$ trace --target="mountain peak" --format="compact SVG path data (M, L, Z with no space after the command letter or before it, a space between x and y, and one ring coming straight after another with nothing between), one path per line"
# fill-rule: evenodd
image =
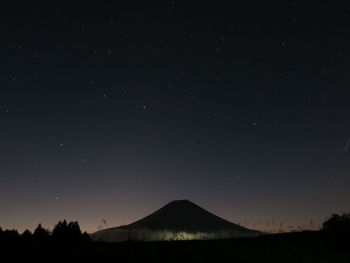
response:
M164 206L180 205L195 205L194 203L187 199L181 199L179 200L175 200L171 201L167 204Z
M170 202L169 201L169 205L171 203L192 203L190 200L186 199L180 199L178 200L174 200Z

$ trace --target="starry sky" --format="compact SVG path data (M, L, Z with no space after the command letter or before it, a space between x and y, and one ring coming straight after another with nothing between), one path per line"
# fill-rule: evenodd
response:
M199 4L195 1L67 1L4 1L0 5L0 223L3 228L32 229L40 222L50 228L61 219L78 220L83 230L93 232L101 228L127 224L148 214L174 199L188 199L226 219L253 228L271 231L296 229L300 226L316 227L333 213L348 211L350 202L350 78L350 9L346 1L284 1L278 4L261 3Z

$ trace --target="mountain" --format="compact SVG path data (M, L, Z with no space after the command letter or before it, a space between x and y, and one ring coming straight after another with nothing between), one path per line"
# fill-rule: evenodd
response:
M261 234L259 231L251 230L230 222L215 215L202 208L188 200L174 200L153 213L135 222L125 226L118 227L102 230L92 234L92 238L96 240L113 241L136 240L172 240L195 239L215 239L237 237L251 237Z

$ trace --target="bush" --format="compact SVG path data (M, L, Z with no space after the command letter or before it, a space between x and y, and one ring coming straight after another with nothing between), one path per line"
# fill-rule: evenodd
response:
M350 213L345 213L340 215L338 214L334 214L327 220L323 223L323 231L326 232L332 241L341 242L349 242L350 240Z

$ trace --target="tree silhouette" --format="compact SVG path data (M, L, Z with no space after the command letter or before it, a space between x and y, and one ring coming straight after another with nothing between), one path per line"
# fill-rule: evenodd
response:
M19 233L17 232L19 231L12 229L14 230L6 230L2 231L1 229L0 238L1 240L7 242L18 242L20 237Z
M44 229L40 223L39 224L35 230L33 234L33 239L38 242L44 242L48 241L50 236L48 230Z
M66 243L79 242L85 240L85 241L89 240L89 237L87 233L82 234L80 227L77 221L69 222L68 224L66 220L62 220L64 221L59 221L54 228L52 234L52 239L56 242L62 242Z
M32 237L33 235L27 228L21 235L22 240L27 241L33 240L32 239Z
M342 243L344 244L349 242L350 240L350 213L345 213L341 215L337 214L333 214L328 220L323 223L323 231L327 233L331 240L336 242L337 243Z
M55 226L52 232L52 238L56 241L64 241L65 237L66 238L68 230L68 225L66 221L67 220L62 220L64 221L59 221Z
M68 224L69 236L72 240L80 240L82 235L82 233L79 225L77 221L73 222L71 222Z

